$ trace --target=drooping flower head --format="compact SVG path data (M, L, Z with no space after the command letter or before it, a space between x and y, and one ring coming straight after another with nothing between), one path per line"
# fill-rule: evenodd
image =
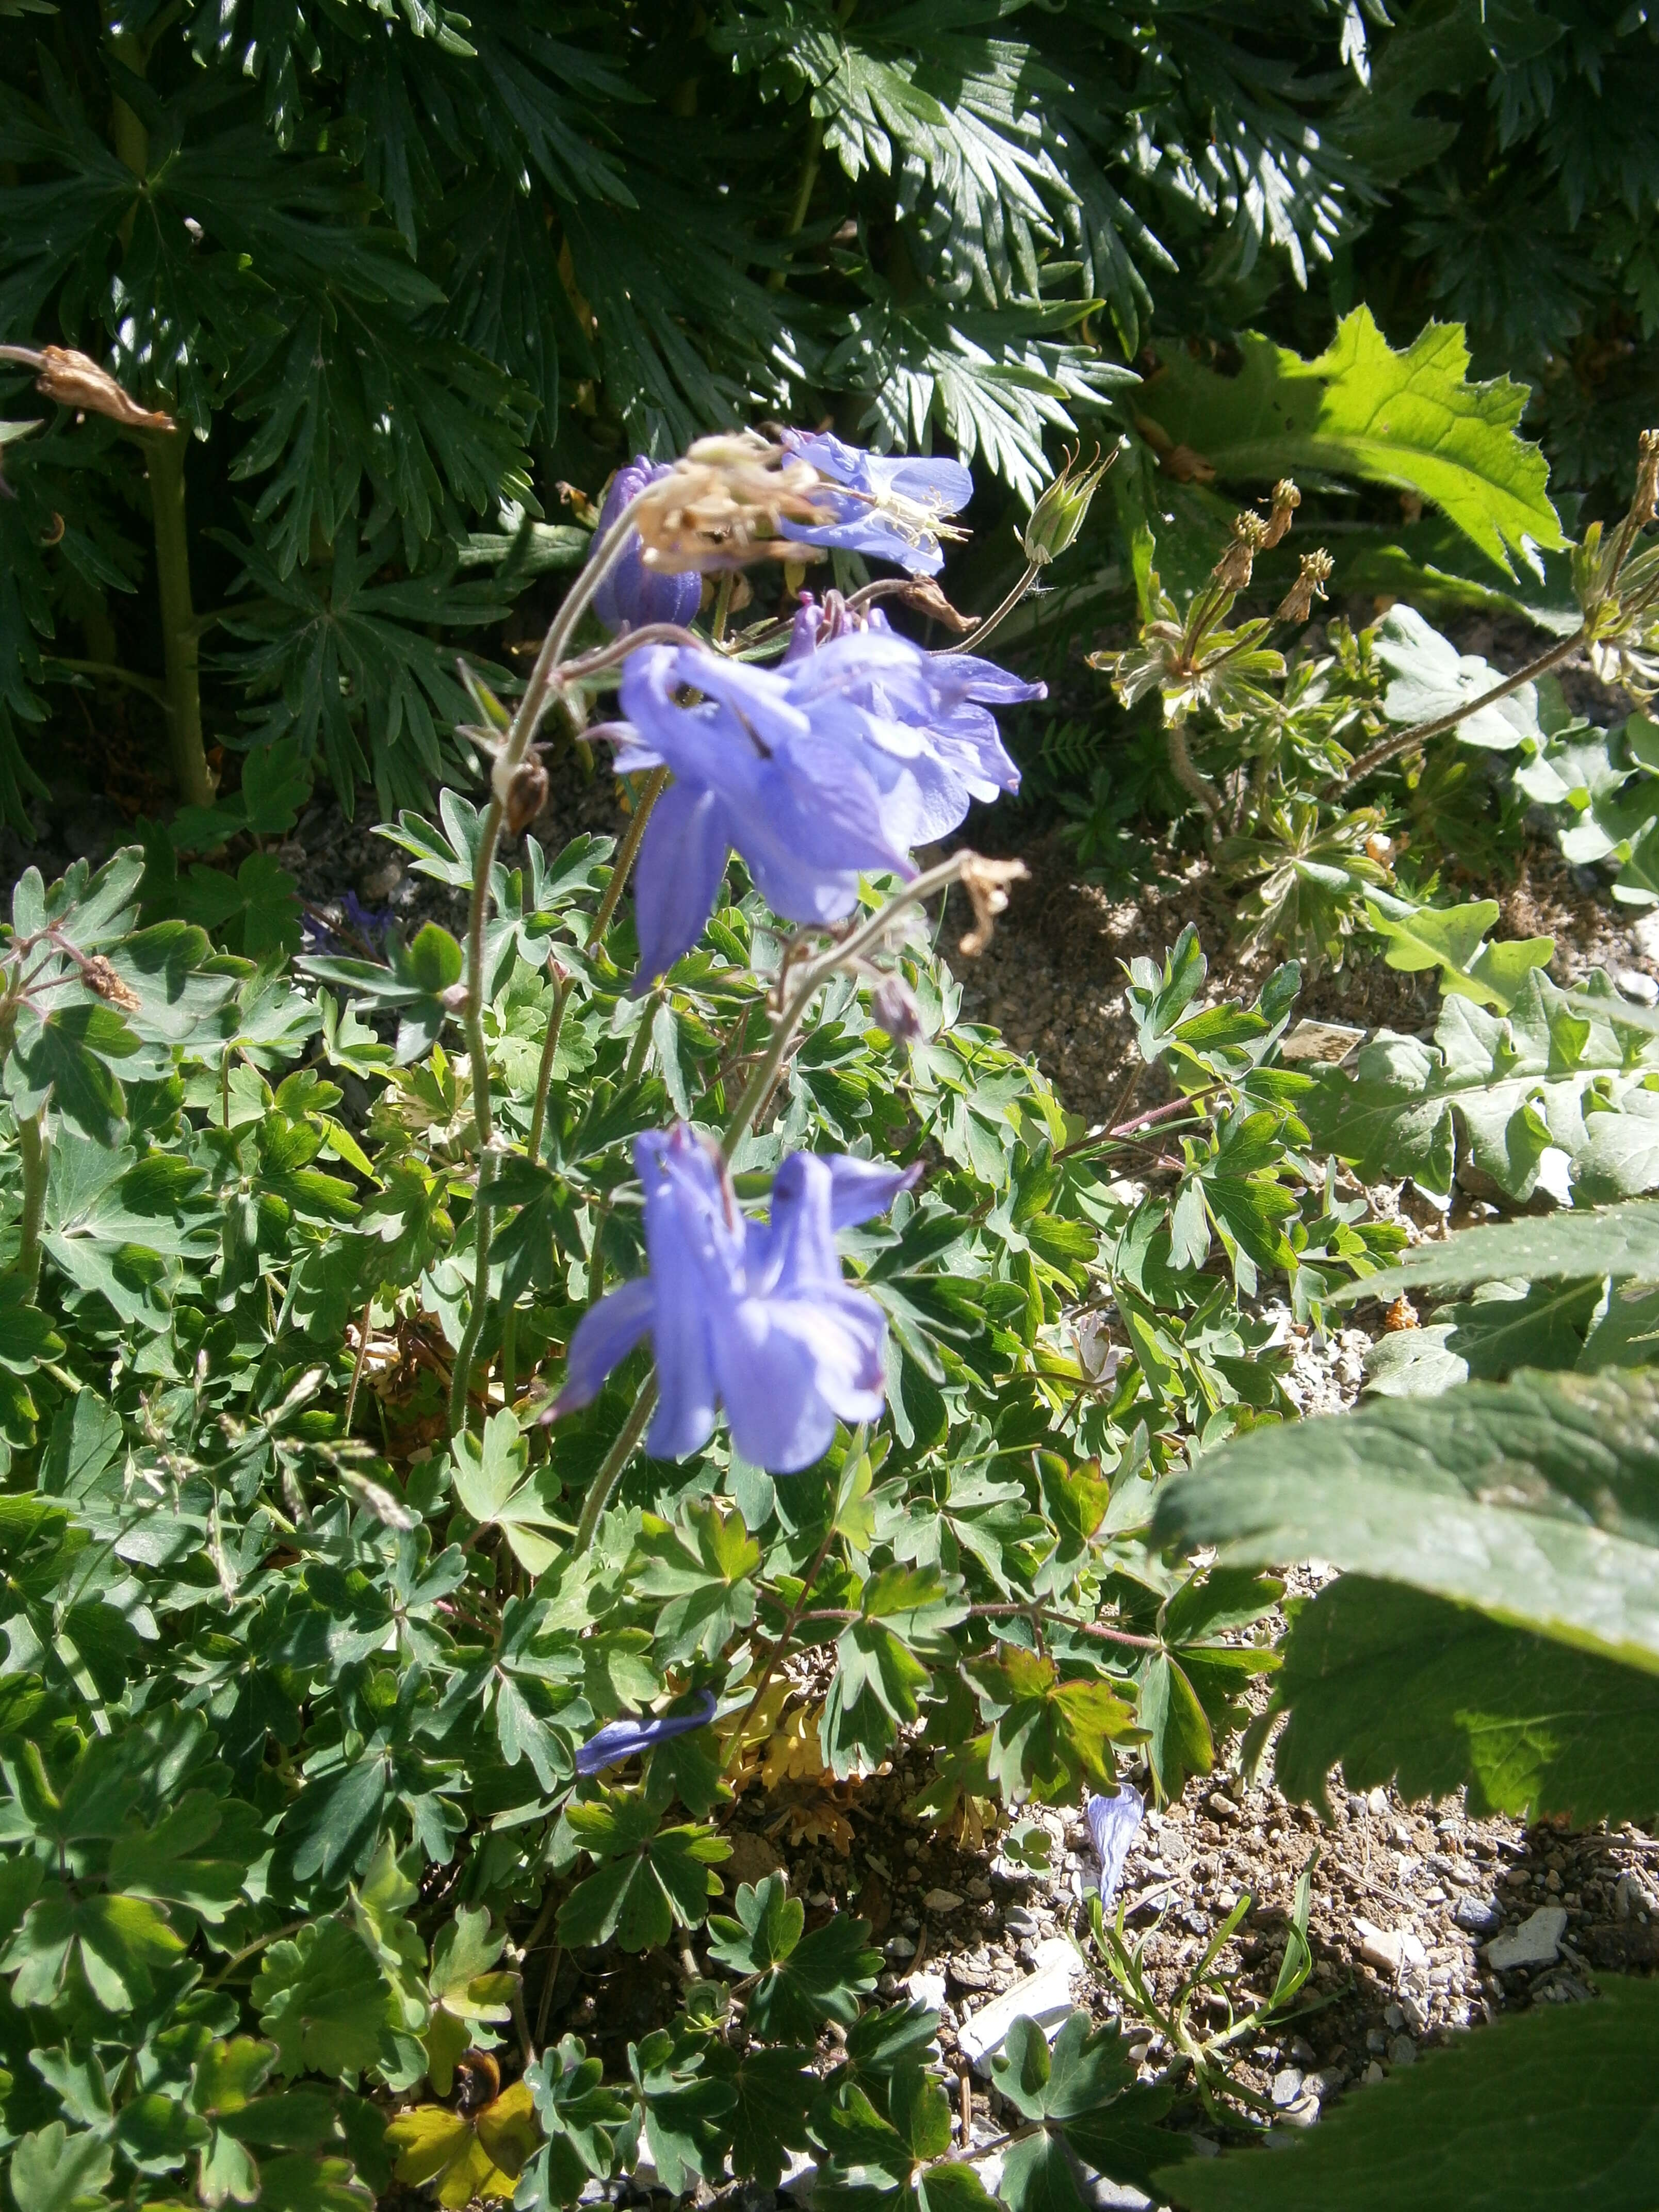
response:
M599 1728L574 1754L577 1773L589 1777L611 1765L619 1764L656 1744L702 1727L714 1717L718 1701L712 1690L700 1692L690 1710L657 1717L640 1717L616 1720Z
M707 1443L723 1404L736 1449L752 1463L779 1474L812 1466L831 1444L837 1420L872 1420L883 1407L885 1318L874 1298L843 1282L835 1234L883 1212L918 1173L839 1156L789 1154L774 1180L769 1221L760 1225L742 1215L719 1152L684 1123L635 1139L635 1161L644 1186L648 1273L607 1295L582 1318L569 1347L567 1382L554 1414L591 1403L611 1370L648 1336L660 1392L645 1446L657 1458L682 1458Z
M1046 697L1045 684L1025 682L988 660L963 653L927 653L894 633L878 605L854 612L833 592L821 605L804 594L783 665L791 671L797 696L808 702L825 688L835 688L864 713L864 763L884 792L884 819L893 840L909 847L933 842L959 825L972 801L988 802L1019 788L1020 771L1005 748L991 708Z
M697 612L702 586L696 574L665 574L646 566L638 531L631 533L626 547L596 589L592 603L595 614L614 634L653 623L689 623ZM669 475L667 465L653 463L641 454L616 472L605 495L592 542L594 550L628 505L645 489Z
M732 848L741 853L763 896L777 914L805 925L835 921L854 911L861 870L914 874L908 848L943 836L962 821L972 799L989 799L1019 782L986 704L1042 696L1042 691L970 655L930 655L877 622L817 643L817 616L805 610L793 645L775 669L757 668L700 648L643 647L628 659L619 694L625 724L603 732L619 744L617 767L624 773L667 764L676 781L659 802L646 831L635 879L641 986L663 972L696 941L710 914Z
M787 451L808 463L825 483L826 521L811 525L785 521L782 534L804 544L844 550L894 562L914 574L936 574L943 564L942 539L961 539L968 533L951 526L948 519L966 506L972 495L972 477L960 462L923 458L881 456L847 444L828 434L786 430L782 441Z
M1139 1793L1127 1784L1120 1783L1114 1796L1091 1795L1087 1802L1086 1817L1101 1869L1098 1887L1102 1905L1109 1911L1121 1880L1128 1851L1144 1817L1144 1802Z
M678 460L652 480L635 517L646 567L665 574L738 569L763 558L787 556L794 549L783 532L788 525L813 525L824 515L831 495L810 465L754 432L742 431L696 440Z

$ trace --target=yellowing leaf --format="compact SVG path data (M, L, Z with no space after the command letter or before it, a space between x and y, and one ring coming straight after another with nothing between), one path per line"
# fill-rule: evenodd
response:
M528 2085L520 2080L472 2118L436 2105L420 2106L395 2118L387 2129L386 2142L395 2154L394 2178L410 2185L433 2182L438 2204L455 2212L477 2197L510 2200L519 2175L542 2138Z

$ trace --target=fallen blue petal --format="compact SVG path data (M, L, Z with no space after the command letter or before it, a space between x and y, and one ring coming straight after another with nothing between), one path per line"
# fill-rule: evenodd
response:
M1086 1815L1096 1852L1100 1863L1099 1894L1103 1908L1110 1910L1122 1877L1128 1850L1144 1818L1144 1802L1139 1792L1127 1784L1120 1784L1115 1796L1091 1795L1086 1808Z
M700 1692L695 1707L686 1711L657 1717L635 1717L611 1722L601 1728L577 1751L575 1764L578 1773L589 1777L609 1766L621 1763L658 1743L708 1725L716 1710L717 1699L713 1691Z

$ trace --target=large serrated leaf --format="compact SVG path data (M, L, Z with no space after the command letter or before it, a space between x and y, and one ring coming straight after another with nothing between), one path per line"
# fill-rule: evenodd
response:
M1598 1211L1575 1211L1483 1225L1416 1249L1393 1267L1337 1292L1336 1303L1349 1303L1359 1297L1389 1299L1415 1287L1458 1288L1493 1279L1540 1281L1606 1277L1642 1282L1659 1282L1659 1200L1638 1200Z
M1298 471L1334 471L1415 492L1433 502L1507 574L1527 539L1548 550L1565 542L1547 490L1547 467L1540 450L1515 434L1528 397L1527 387L1505 378L1474 385L1467 380L1469 355L1461 326L1431 322L1403 353L1390 349L1367 307L1343 317L1329 349L1309 362L1255 332L1241 336L1242 368L1237 376L1223 377L1175 348L1137 399L1138 410L1169 442L1200 456L1223 478L1268 480Z
M1352 1574L1337 1578L1294 1616L1274 1703L1291 1716L1274 1747L1275 1780L1287 1796L1323 1804L1328 1773L1338 1764L1351 1790L1393 1783L1407 1800L1439 1799L1466 1788L1472 1817L1499 1812L1535 1820L1563 1814L1577 1827L1604 1819L1648 1820L1659 1805L1659 1680L1492 1620L1480 1612L1399 1586Z
M1348 1414L1255 1432L1221 1447L1164 1492L1155 1520L1155 1535L1166 1541L1218 1544L1226 1560L1270 1563L1311 1557L1426 1590L1612 1660L1659 1672L1659 1373L1609 1369L1593 1375L1522 1373L1506 1384L1470 1384L1432 1398L1382 1400Z
M1653 2212L1659 2189L1659 1984L1603 1977L1597 2002L1540 2008L1459 2038L1453 2046L1347 2098L1318 2129L1298 2136L1275 2156L1252 2148L1158 2175L1174 2203L1200 2212Z

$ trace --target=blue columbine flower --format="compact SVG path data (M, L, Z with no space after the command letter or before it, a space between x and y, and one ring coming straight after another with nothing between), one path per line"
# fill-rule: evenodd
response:
M1103 1907L1109 1912L1122 1877L1127 1853L1144 1818L1144 1802L1138 1790L1121 1782L1114 1796L1092 1795L1086 1804L1086 1817L1100 1866L1099 1893Z
M884 1406L884 1316L873 1298L843 1282L834 1236L884 1211L918 1173L840 1156L789 1154L774 1178L770 1219L763 1226L742 1216L720 1153L684 1122L667 1133L647 1133L635 1139L635 1162L645 1188L645 1224L649 1273L606 1296L582 1318L569 1347L567 1382L555 1415L591 1403L611 1370L648 1335L655 1363L660 1398L646 1438L646 1449L659 1458L682 1458L707 1443L723 1403L735 1449L749 1462L777 1474L811 1467L830 1446L837 1421L872 1420Z
M840 595L830 593L822 608L804 594L783 665L791 671L794 694L806 708L826 689L863 711L861 762L883 793L884 822L892 841L907 848L934 842L960 824L972 801L988 802L1019 788L1020 771L1004 747L991 706L1004 707L1046 696L1046 684L1024 681L985 659L963 653L927 653L893 632L878 606L850 620Z
M827 524L811 526L787 521L781 525L785 536L803 543L857 552L894 562L914 574L936 574L943 565L942 539L967 534L949 526L948 519L967 505L973 490L971 473L957 461L879 455L848 445L829 434L785 430L781 440L786 451L809 462L829 487L823 503L833 517Z
M986 661L963 654L931 655L876 620L817 641L819 611L807 603L788 653L773 670L737 662L702 648L646 647L629 657L619 695L627 725L611 727L623 772L667 764L676 781L655 808L640 853L635 893L642 988L694 945L710 914L732 848L741 853L763 896L775 911L797 923L826 923L854 911L860 871L881 868L910 877L909 848L942 836L961 822L972 799L991 799L1020 781L987 708L1043 694Z
M796 699L789 673L760 669L698 648L641 647L627 660L619 696L629 727L610 732L621 741L617 766L624 772L666 764L676 781L657 803L641 846L635 881L641 986L662 973L697 940L713 908L732 848L740 851L762 895L775 912L802 924L837 920L854 909L860 871L914 872L902 844L885 826L880 790L855 756L860 718L821 682L811 708ZM677 695L688 687L700 695L696 704L681 705Z
M655 1744L706 1726L715 1712L718 1700L712 1691L700 1692L692 1710L663 1716L631 1717L611 1722L600 1728L575 1753L577 1773L589 1777L609 1766L621 1763Z
M599 617L614 633L653 623L690 623L696 614L701 599L702 579L697 574L666 574L646 568L637 532L595 591L592 606ZM617 471L606 492L592 544L595 549L624 508L645 487L669 473L667 466L639 456Z

